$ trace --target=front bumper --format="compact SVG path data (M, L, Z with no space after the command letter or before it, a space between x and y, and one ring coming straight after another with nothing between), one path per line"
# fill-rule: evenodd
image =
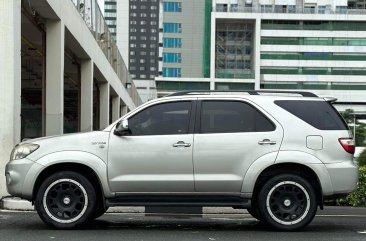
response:
M26 179L26 177L29 171L33 165L37 165L35 162L30 160L26 158L22 158L24 159L10 161L6 166L5 171L6 181L6 185L8 193L14 196L25 198L24 193L23 186Z

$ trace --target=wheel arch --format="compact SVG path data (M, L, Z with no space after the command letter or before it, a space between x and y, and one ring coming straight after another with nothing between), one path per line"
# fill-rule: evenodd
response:
M274 164L264 169L258 176L253 187L252 198L255 201L260 191L262 186L270 179L275 176L282 174L292 174L297 175L307 180L314 189L316 196L318 204L322 210L323 206L323 199L322 188L321 183L317 174L313 169L306 165L293 162L289 162L285 163L280 163Z
M94 170L90 167L84 164L78 163L65 162L63 163L59 163L51 165L42 170L42 172L38 175L33 187L32 196L32 200L34 201L38 191L42 183L46 178L55 173L63 171L73 171L77 173L81 174L87 178L91 182L95 188L97 198L98 202L105 204L104 191L103 186L98 176Z

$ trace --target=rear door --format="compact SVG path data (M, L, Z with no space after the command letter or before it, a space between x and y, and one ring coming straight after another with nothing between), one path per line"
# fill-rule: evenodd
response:
M240 192L245 173L252 163L262 156L272 152L278 152L283 136L283 131L281 126L267 113L265 113L252 103L242 99L235 100L229 99L216 99L203 99L198 102L198 118L196 121L193 156L194 166L195 188L196 192Z

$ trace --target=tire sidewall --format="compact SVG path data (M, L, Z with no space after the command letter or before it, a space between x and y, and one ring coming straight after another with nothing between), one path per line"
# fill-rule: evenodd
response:
M315 216L317 209L317 201L315 192L313 188L308 181L301 177L296 175L288 174L283 174L272 178L268 181L266 183L261 190L259 194L258 203L259 211L264 221L271 226L277 229L288 231L292 231L297 230L303 228L311 222ZM273 187L279 183L284 181L289 181L297 183L305 189L309 197L310 206L307 215L299 222L295 224L288 225L282 224L273 219L267 209L267 197L270 191Z
M55 228L62 229L68 229L77 227L86 223L92 219L97 205L96 198L96 194L92 184L87 178L80 174L75 172L69 171L64 171L53 174L45 179L39 188L36 197L35 203L35 207L41 219L47 224ZM62 179L70 179L75 181L79 183L85 190L87 194L88 201L86 209L82 216L78 219L70 223L62 223L58 222L50 217L47 213L44 207L43 202L43 198L46 191L48 187L56 181Z

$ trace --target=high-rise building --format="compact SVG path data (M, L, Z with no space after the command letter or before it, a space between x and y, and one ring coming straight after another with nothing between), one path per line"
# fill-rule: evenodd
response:
M366 9L349 9L347 0L334 1L330 0L317 1L313 0L212 0L212 10L204 19L204 24L197 24L201 28L197 32L205 33L203 38L210 37L209 46L210 62L209 75L186 77L181 70L181 76L161 77L156 79L159 96L179 90L244 90L248 89L309 90L321 96L333 96L338 98L337 107L340 111L349 108L366 111L366 106L361 104L364 100L366 88ZM205 49L207 41L196 41L196 45L201 43L201 63L204 63ZM182 1L181 8L181 18L184 18L186 1ZM181 24L182 33L174 33L178 37L182 36L187 25ZM182 57L182 62L185 58L199 60L188 54ZM210 31L206 34L204 26L210 25ZM187 65L193 69L198 65L195 61L191 66ZM164 13L163 23L169 22ZM183 40L182 46L187 47Z
M104 5L104 17L107 25L113 37L116 38L116 32L117 8L117 0L105 0Z
M161 0L161 6L160 31L161 45L159 55L160 59L159 68L159 77L155 79L158 89L162 90L161 96L165 91L180 90L195 88L200 89L210 89L210 81L202 83L196 79L208 78L210 74L209 70L210 56L210 30L211 0L177 0L173 1L167 0Z
M122 51L122 55L128 64L131 75L142 98L146 101L155 97L156 90L154 79L158 75L159 57L159 0L125 0L123 1L117 1L117 44Z

